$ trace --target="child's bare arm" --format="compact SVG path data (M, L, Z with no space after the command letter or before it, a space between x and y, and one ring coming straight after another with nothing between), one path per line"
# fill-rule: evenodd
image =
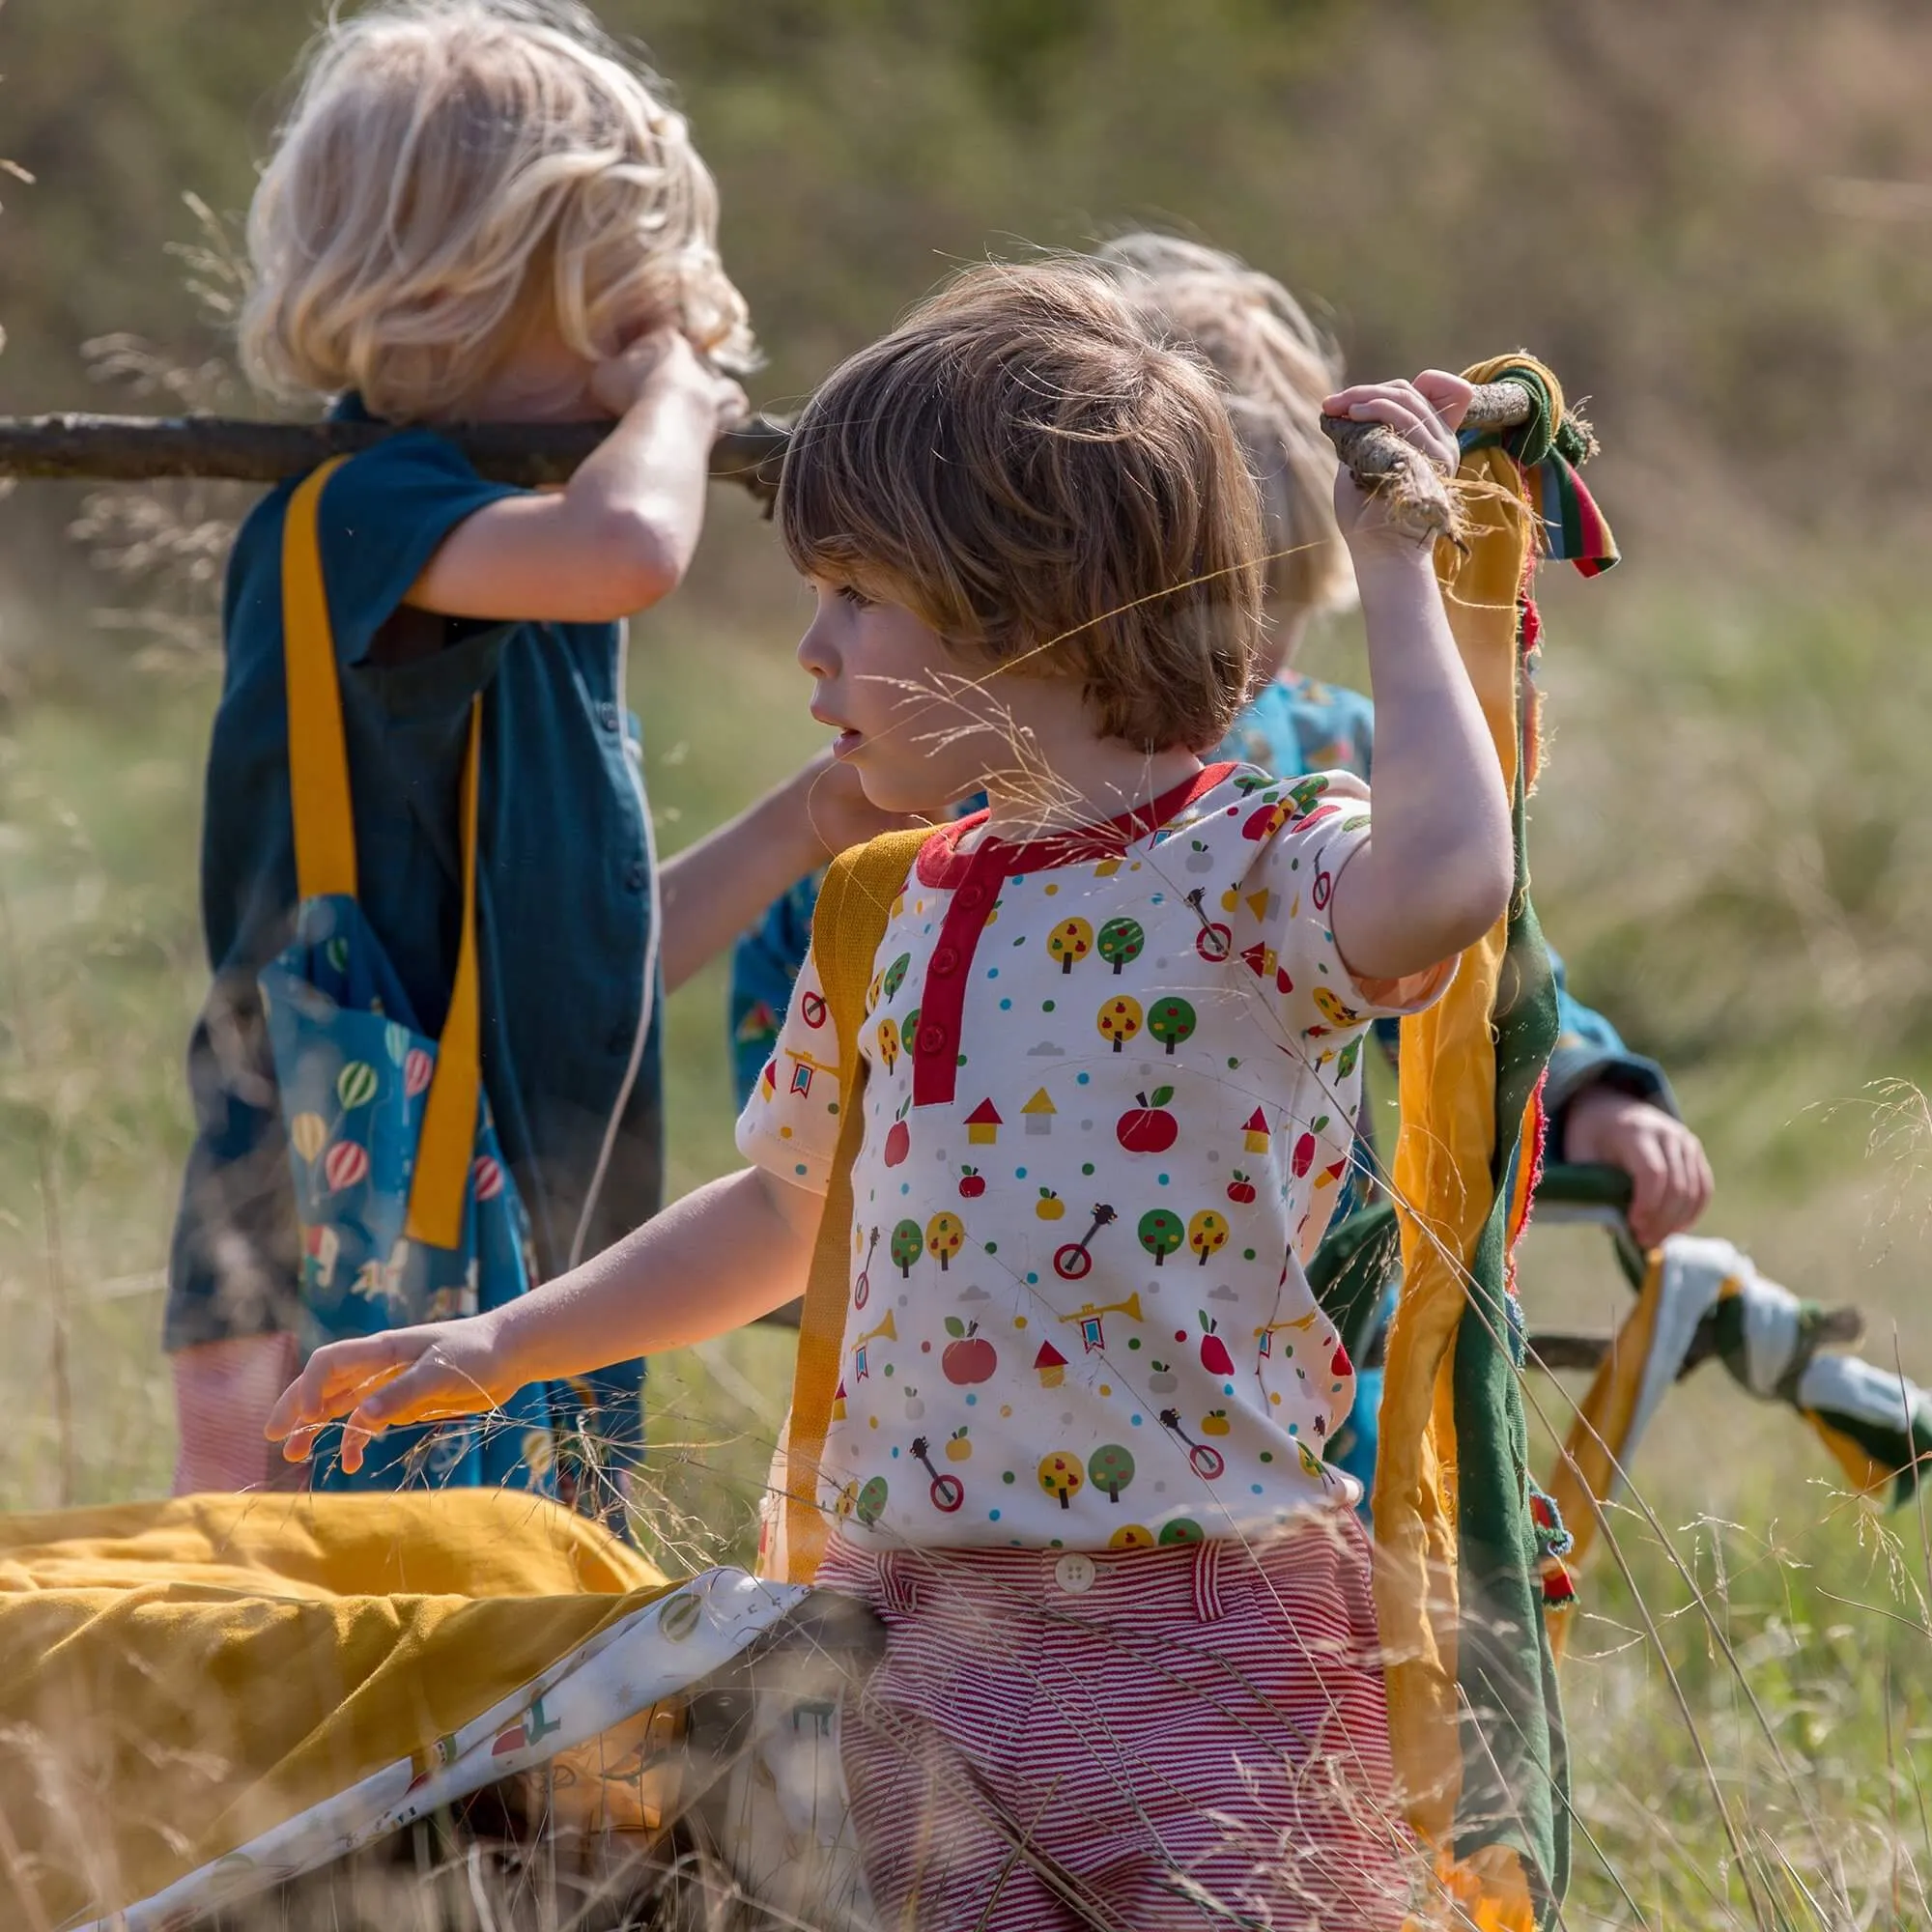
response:
M1510 813L1489 727L1451 634L1428 548L1390 530L1373 498L1364 498L1344 471L1337 476L1337 513L1351 552L1361 597L1377 718L1373 823L1367 841L1336 882L1330 917L1336 947L1358 979L1393 981L1426 970L1463 950L1488 931L1509 903L1514 865ZM1458 460L1454 428L1467 407L1470 387L1459 378L1430 371L1415 382L1358 386L1327 400L1327 412L1388 423L1447 466Z
M854 770L824 752L791 779L663 866L660 878L663 972L667 990L674 990L757 921L771 902L830 858L883 832L910 825L916 820L882 812L866 799Z
M800 1293L823 1207L820 1197L752 1167L701 1186L600 1256L516 1301L475 1317L331 1344L316 1352L276 1405L265 1431L290 1461L305 1460L319 1427L347 1416L342 1454L345 1470L358 1469L369 1433L490 1408L528 1382L576 1376L615 1361L687 1346L752 1321Z
M412 605L452 616L594 623L613 620L655 604L676 587L688 566L701 530L709 454L720 426L744 408L738 386L706 366L680 333L660 330L599 368L593 385L598 400L619 416L615 429L559 491L502 497L461 522L441 545L408 594Z

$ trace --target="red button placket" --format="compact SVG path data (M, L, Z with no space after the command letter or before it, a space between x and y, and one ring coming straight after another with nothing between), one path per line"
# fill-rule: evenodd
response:
M1010 877L1076 864L1117 859L1220 782L1236 766L1224 763L1204 768L1157 799L1103 824L1027 842L1009 842L988 838L969 854L958 854L956 841L986 824L984 811L959 821L925 843L916 863L914 877L924 888L952 891L919 1000L920 1024L913 1052L913 1104L919 1106L951 1103L955 1097L966 995L979 945L1005 882Z
M913 1072L914 1106L950 1103L955 1096L965 1001L980 940L1007 875L1011 847L989 840L968 858L964 872L945 913L919 1003L921 1023L917 1036Z

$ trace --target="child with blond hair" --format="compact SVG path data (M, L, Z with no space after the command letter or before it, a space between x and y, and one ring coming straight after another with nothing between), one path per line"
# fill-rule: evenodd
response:
M745 303L720 263L713 181L662 90L568 0L392 0L328 23L313 45L248 216L252 282L240 330L245 367L272 394L330 399L335 415L406 428L327 474L313 515L353 795L356 895L416 1029L434 1035L450 1006L466 915L459 804L472 699L481 698L473 904L484 1101L527 1222L528 1273L557 1274L654 1212L662 1180L659 986L692 971L703 934L673 925L661 940L650 820L625 701L625 619L676 588L700 535L709 447L744 401L731 376L753 357ZM188 1056L197 1127L175 1235L166 1319L182 1427L177 1491L247 1487L265 1480L262 1421L305 1348L354 1323L447 1311L379 1307L393 1286L379 1267L354 1288L338 1278L332 1236L299 1227L259 975L289 941L298 913L282 572L295 478L258 504L236 539L224 605L225 678L207 770L202 922L214 980ZM794 875L824 858L800 780L706 847L701 904L724 939ZM560 491L534 493L483 480L441 429L454 422L610 420L611 435ZM618 1474L641 1443L639 1362L611 1368L580 1390ZM547 1452L514 1446L532 1480Z
M933 831L904 879L876 953L859 1096L825 1070L825 988L809 959L781 1032L780 1055L815 1077L762 1081L739 1125L747 1168L706 1185L606 1254L519 1303L448 1325L341 1343L315 1355L270 1427L296 1459L338 1417L353 1460L377 1431L478 1409L526 1380L719 1334L799 1292L830 1182L842 1105L861 1105L840 1401L815 1474L831 1535L817 1579L872 1604L887 1629L884 1662L847 1710L841 1748L868 1883L885 1922L929 1928L1291 1924L1378 1932L1404 1919L1409 1851L1392 1805L1384 1703L1355 1485L1322 1460L1353 1383L1302 1273L1326 1213L1312 1177L1345 1151L1360 1077L1336 1051L1378 1015L1426 1005L1507 904L1513 867L1508 811L1486 727L1450 634L1429 553L1397 535L1345 476L1335 486L1382 707L1378 795L1341 772L1293 789L1231 760L1203 761L1241 707L1261 640L1262 536L1256 495L1216 382L1196 358L1153 342L1112 280L1089 264L972 271L832 375L799 419L779 497L782 536L817 600L799 654L839 754L887 812L983 788L988 810ZM1333 412L1386 424L1449 468L1467 384L1435 372L1329 397ZM964 1439L971 1454L934 1470L932 1445ZM876 1227L893 1230L891 1267L867 1245Z

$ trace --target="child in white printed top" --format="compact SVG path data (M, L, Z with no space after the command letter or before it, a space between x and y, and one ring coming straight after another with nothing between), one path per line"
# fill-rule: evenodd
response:
M781 530L818 601L800 651L820 718L882 811L984 788L990 811L934 834L911 872L875 965L842 1399L824 1454L836 1531L818 1579L867 1597L888 1627L886 1658L847 1714L841 1748L869 1885L886 1921L930 1927L1296 1925L1393 1928L1406 1911L1408 1849L1389 1800L1387 1740L1362 1536L1320 1448L1347 1409L1350 1378L1301 1275L1349 1139L1364 1017L1424 1004L1505 906L1513 875L1507 810L1484 722L1450 636L1431 562L1342 477L1336 505L1356 564L1380 718L1377 799L1341 776L1290 788L1240 767L1202 765L1243 698L1259 639L1262 543L1257 497L1213 379L1151 334L1101 273L1067 263L970 272L830 378L799 420L780 497ZM270 1432L299 1458L324 1421L346 1414L345 1463L368 1431L476 1408L525 1381L710 1337L796 1294L816 1235L839 1095L822 989L805 978L740 1137L752 1166L701 1189L602 1257L512 1307L433 1331L405 1331L324 1350L283 1398ZM1435 373L1329 398L1333 412L1388 424L1449 468L1467 385Z

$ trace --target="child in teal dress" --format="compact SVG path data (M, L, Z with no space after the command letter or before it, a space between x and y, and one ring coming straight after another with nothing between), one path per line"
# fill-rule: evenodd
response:
M481 0L396 0L331 23L316 44L249 214L253 284L241 328L244 362L265 389L333 401L335 414L409 426L329 474L318 502L318 543L344 712L362 909L419 1031L438 1033L450 999L463 907L458 796L472 698L482 698L476 880L483 1091L527 1225L533 1279L563 1271L655 1212L662 1181L661 991L693 970L720 920L724 936L827 849L808 809L811 772L757 807L697 856L704 885L663 920L636 723L625 709L625 619L676 588L701 531L709 447L744 399L730 376L753 356L745 305L717 254L715 189L683 121L578 7L532 11ZM295 478L256 506L235 542L224 604L225 677L209 757L202 867L203 923L213 981L188 1054L196 1127L174 1237L165 1322L182 1423L177 1492L258 1486L268 1472L262 1419L298 1356L325 1339L343 1296L327 1231L299 1228L258 976L289 941L297 906L283 646L283 536ZM552 421L602 416L612 433L560 492L528 492L483 480L439 426L471 419ZM601 1508L641 1448L640 1362L605 1370L581 1391L607 1463Z

